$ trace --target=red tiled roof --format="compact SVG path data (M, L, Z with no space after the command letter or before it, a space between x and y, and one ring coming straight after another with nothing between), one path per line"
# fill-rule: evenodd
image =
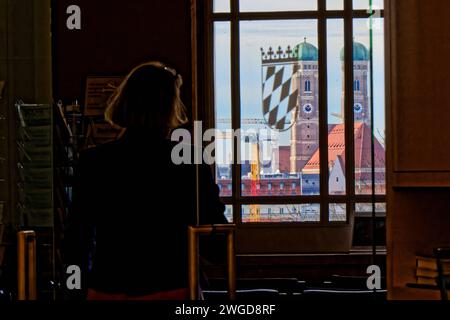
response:
M368 125L361 123L355 123L355 129L354 133L355 137L355 166L357 173L359 169L371 169L371 131ZM343 168L345 169L345 128L344 124L334 125L328 136L328 159L330 168L333 166L336 160L342 161ZM375 168L385 168L385 151L383 147L377 139L375 139ZM318 149L303 169L307 172L317 172L320 168L320 153Z

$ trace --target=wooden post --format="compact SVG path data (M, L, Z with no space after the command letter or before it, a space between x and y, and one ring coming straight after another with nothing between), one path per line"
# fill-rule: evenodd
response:
M37 290L36 283L37 279L36 270L36 235L34 231L22 231L18 233L18 300L36 300L37 296Z
M235 255L234 234L234 228L228 232L227 235L227 263L228 289L230 300L235 300L236 298L236 260Z
M199 295L198 294L198 288L199 266L199 261L198 238L198 234L195 227L188 227L188 261L189 267L188 265L189 275L189 294L190 300L197 300Z

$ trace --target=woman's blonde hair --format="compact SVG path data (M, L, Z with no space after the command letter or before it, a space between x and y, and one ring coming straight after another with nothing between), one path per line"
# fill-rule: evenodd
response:
M188 120L185 107L180 98L180 88L183 82L181 76L174 70L165 66L162 62L152 61L141 64L134 68L126 77L108 101L105 113L105 119L110 123L124 128L133 127L145 127L161 133L162 135L167 136L170 131L187 123Z

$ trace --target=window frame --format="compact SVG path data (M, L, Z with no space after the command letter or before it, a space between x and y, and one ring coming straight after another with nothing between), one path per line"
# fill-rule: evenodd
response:
M311 91L311 82L310 80L306 80L305 83L305 87L304 89L305 93L310 93Z
M230 12L213 13L213 1L205 1L202 7L202 31L204 32L201 44L198 48L204 48L199 56L204 58L206 63L200 76L204 86L201 91L204 95L204 105L212 107L202 111L202 119L205 123L204 127L215 128L214 69L214 22L230 22L231 60L231 98L232 110L231 119L232 129L239 129L241 125L241 111L240 56L240 22L254 20L317 20L318 30L319 64L319 147L321 151L320 168L320 195L290 195L286 194L282 196L243 196L242 187L241 167L237 160L237 143L234 143L234 161L232 167L232 195L221 199L225 204L233 206L233 221L238 227L269 227L274 228L349 225L356 203L386 203L386 195L355 195L355 156L354 133L354 94L353 27L354 19L370 18L371 13L365 10L353 10L353 0L344 0L344 10L326 10L326 0L317 0L318 4L317 10L312 11L264 12L239 12L239 0L230 0ZM345 121L346 161L345 165L346 173L346 195L329 195L328 141L328 120L327 41L327 23L328 19L342 19L344 23L345 71ZM242 223L242 206L255 204L262 205L275 205L280 203L295 204L320 204L320 222L261 222ZM329 206L336 203L346 204L346 221L338 222L329 221ZM384 18L384 9L376 12L378 18Z

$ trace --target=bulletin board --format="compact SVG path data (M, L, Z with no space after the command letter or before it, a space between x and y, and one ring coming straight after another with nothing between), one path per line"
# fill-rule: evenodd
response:
M120 85L123 79L122 77L97 77L93 76L87 78L86 85L85 107L84 112L84 116L102 116L104 113L106 108L106 104L109 98L114 92L116 88Z

